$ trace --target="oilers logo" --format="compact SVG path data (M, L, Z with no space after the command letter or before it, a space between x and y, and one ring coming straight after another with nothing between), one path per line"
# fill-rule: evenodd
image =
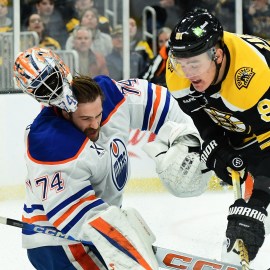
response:
M121 190L124 187L127 180L128 174L128 154L125 146L123 142L119 139L115 139L111 142L110 147L111 162L112 172L112 177L117 190Z

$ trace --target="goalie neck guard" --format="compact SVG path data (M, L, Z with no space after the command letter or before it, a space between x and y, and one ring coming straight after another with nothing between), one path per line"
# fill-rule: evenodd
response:
M53 105L65 110L68 112L74 112L77 108L77 101L73 95L71 86L72 80L72 76L69 69L57 54L49 49L34 47L20 53L15 61L14 68L14 75L15 83L21 90L34 98L45 106L49 106Z

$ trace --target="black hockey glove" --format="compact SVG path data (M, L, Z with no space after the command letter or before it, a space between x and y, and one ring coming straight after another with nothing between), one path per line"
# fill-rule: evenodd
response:
M215 172L218 177L225 182L232 185L231 172L226 168L230 168L236 171L240 171L240 182L241 184L247 179L248 173L246 169L246 165L242 157L233 149L227 144L223 142L214 139L203 143L202 148L200 155L202 161L205 162L207 167Z
M228 240L227 252L231 251L237 239L242 239L247 249L250 261L255 258L259 249L262 245L264 241L265 235L264 220L267 215L267 211L260 203L256 204L254 201L246 203L243 199L237 199L234 204L229 207L228 223L226 232L227 242Z

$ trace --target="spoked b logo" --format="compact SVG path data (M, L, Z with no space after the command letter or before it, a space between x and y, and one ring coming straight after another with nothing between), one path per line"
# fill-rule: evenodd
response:
M240 168L244 167L244 163L242 159L239 157L234 157L232 160L232 164L235 169L242 169Z

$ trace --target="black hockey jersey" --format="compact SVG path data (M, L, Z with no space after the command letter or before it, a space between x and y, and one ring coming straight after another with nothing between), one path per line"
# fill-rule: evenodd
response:
M245 35L240 35L224 32L225 51L227 58L225 73L221 82L216 85L212 85L203 93L197 92L193 87L188 79L179 77L173 70L168 60L167 62L166 79L168 88L177 100L181 108L191 116L200 132L203 139L210 139L220 134L224 134L231 139L231 143L236 147L241 148L248 145L256 143L256 148L266 151L270 151L270 72L269 68L270 60L270 45L264 40L256 37Z

